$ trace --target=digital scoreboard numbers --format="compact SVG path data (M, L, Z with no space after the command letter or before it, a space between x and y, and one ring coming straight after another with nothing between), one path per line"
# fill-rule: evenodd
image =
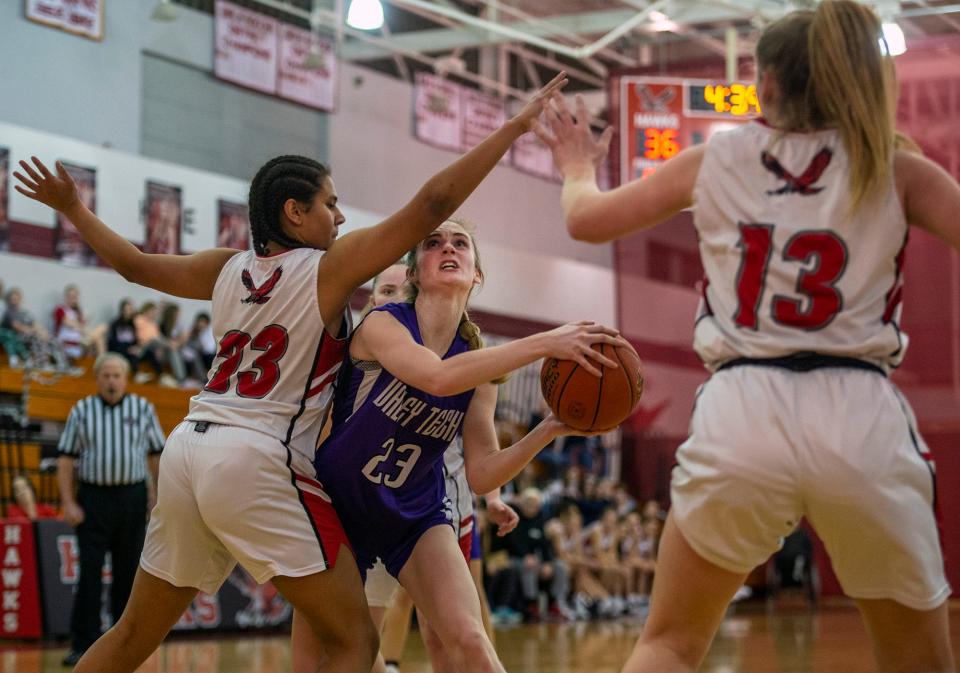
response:
M733 83L729 84L715 83L688 83L685 89L686 99L685 112L691 116L718 116L739 118L758 116L761 111L755 84Z
M699 80L623 76L618 86L619 96L621 143L620 184L650 175L664 162L688 147L706 142L713 133L730 128L759 115L760 107L755 85L743 83L728 83Z

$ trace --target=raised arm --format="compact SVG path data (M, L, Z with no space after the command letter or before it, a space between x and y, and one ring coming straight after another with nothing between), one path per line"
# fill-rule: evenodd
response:
M494 419L498 388L492 384L487 384L476 389L463 421L463 439L465 466L468 483L474 492L488 492L500 487L512 479L548 444L569 430L551 415L516 443L505 449L500 449L495 430Z
M666 162L651 175L641 180L636 180L608 192L601 192L596 183L596 169L607 155L612 134L608 127L598 139L594 137L587 120L589 116L582 98L577 95L577 113L572 114L558 95L546 111L547 127L536 123L533 130L551 149L555 162L564 178L561 199L568 231L574 239L594 243L604 243L662 222L692 204L694 187L704 152L704 145L685 150Z
M416 343L405 328L389 313L378 311L368 316L354 334L350 354L357 359L376 361L396 377L408 384L435 396L450 396L473 389L543 357L550 356L576 361L596 376L600 375L599 365L618 367L617 363L589 347L595 343L621 344L617 331L591 322L573 323L494 347L461 353L445 360L429 349ZM491 488L473 490L476 492L488 492Z
M84 239L96 253L127 280L175 296L196 299L211 299L216 279L227 260L240 251L231 249L217 248L189 255L147 254L113 231L83 204L77 193L76 185L61 163L56 161L56 176L36 157L32 157L33 166L24 161L19 162L25 174L14 172L14 176L23 184L14 186L20 193L61 213L75 225Z
M531 124L539 115L550 96L566 84L566 73L560 73L537 93L517 115L456 161L429 179L406 205L379 224L349 233L332 244L320 262L318 280L321 314L328 318L339 314L349 297L358 286L392 264L451 216L495 166L516 139L531 129Z
M950 244L955 250L960 250L960 222L957 218L957 214L960 210L960 186L944 169L934 162L916 153L900 150L895 154L894 169L897 182L901 184L901 196L906 218L909 223L933 234Z

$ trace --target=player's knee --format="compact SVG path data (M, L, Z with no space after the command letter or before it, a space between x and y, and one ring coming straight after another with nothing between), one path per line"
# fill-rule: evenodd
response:
M451 635L449 647L458 653L458 659L469 661L482 661L485 657L490 646L486 635L481 624L471 624L455 630Z

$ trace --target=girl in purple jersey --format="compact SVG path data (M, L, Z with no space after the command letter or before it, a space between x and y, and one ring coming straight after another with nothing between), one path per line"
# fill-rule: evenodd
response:
M587 322L571 324L493 348L482 348L478 329L465 316L469 294L484 279L471 235L459 224L447 221L413 250L409 257L413 303L389 304L372 311L356 330L337 387L332 434L317 451L317 474L338 510L361 568L368 568L377 556L406 589L433 627L457 671L504 671L483 628L478 595L444 507L443 453L453 438L462 434L468 481L473 492L488 493L511 479L547 444L560 435L575 433L551 415L513 446L499 451L493 420L498 388L490 381L545 356L574 360L597 376L601 366L618 366L589 347L596 343L622 343L615 330ZM321 653L317 643L307 643L309 632L294 617L294 650Z
M262 582L269 579L297 610L307 628L322 645L324 671L348 673L371 670L379 640L370 621L360 579L353 563L336 563L337 553L348 553L339 522L312 485L314 508L309 511L301 474L292 475L289 441L224 422L182 423L167 442L158 487L159 500L144 549L153 549L163 561L146 570L142 559L129 602L116 624L80 658L76 673L132 673L156 649L202 588L215 593L238 557L249 570L255 564ZM66 215L99 256L130 281L179 297L210 300L221 287L221 273L238 255L251 257L250 264L266 264L274 256L313 260L312 250L324 250L295 280L315 289L316 312L308 311L302 319L311 321L289 339L335 340L345 324L344 314L350 296L359 285L386 267L449 216L465 200L518 137L527 132L548 96L566 83L562 73L543 88L510 120L476 147L427 181L408 204L376 226L359 229L336 241L338 228L344 221L329 169L313 160L296 156L276 157L261 168L250 187L251 253L219 247L188 255L145 254L98 219L79 199L76 185L59 161L54 174L34 156L32 165L22 160L17 191ZM229 300L214 303L214 315L223 314L224 323L214 327L220 335L236 330L241 311L257 305L270 312L283 304L254 293L266 285L250 290L256 302ZM312 374L316 364L287 356L282 369L271 362L272 386ZM268 372L254 362L247 370L224 377L223 383L230 391L236 379L253 385L264 381ZM278 421L262 399L248 398L251 412L268 422ZM191 403L204 402L213 410L225 407L209 385ZM211 471L192 467L215 451L223 451L222 459ZM220 372L228 362L241 363L221 353ZM164 533L155 524L159 519L176 534ZM270 400L287 411L289 400ZM217 436L229 436L230 441L215 442Z

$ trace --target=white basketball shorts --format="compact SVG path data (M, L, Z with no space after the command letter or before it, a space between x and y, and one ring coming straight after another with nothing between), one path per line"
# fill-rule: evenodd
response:
M347 545L345 533L328 497L316 480L311 459L286 447L272 436L248 429L209 423L204 432L197 432L198 422L186 421L177 426L165 444L160 463L157 504L152 513L140 562L144 570L177 586L190 586L210 594L215 593L238 561L259 584L277 576L303 577L334 566L341 544Z
M892 599L916 610L932 610L949 597L936 521L934 468L910 407L894 385L880 373L850 368L824 368L802 373L776 367L747 365L719 371L700 389L691 421L691 437L679 448L671 488L674 521L693 549L705 559L732 572L747 573L779 549L782 541L805 515L824 542L844 591L855 599Z

